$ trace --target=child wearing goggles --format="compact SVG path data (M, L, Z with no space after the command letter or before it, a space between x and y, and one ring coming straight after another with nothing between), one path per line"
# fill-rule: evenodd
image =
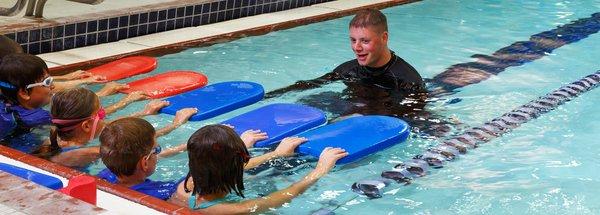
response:
M49 112L41 108L49 103L53 86L53 80L48 74L48 70L47 66L43 60L36 56L25 54L10 54L3 57L0 66L0 141L9 146L18 150L28 153L39 146L41 142L38 138L31 134L32 129L41 126L51 124L51 118Z
M51 105L51 114L54 127L51 132L49 144L45 144L33 153L38 156L63 165L85 171L87 166L99 158L99 147L96 146L86 147L89 142L97 137L105 126L105 118L109 111L100 106L100 101L97 95L93 92L84 88L78 88L59 92L53 97ZM177 113L173 123L165 128L161 129L158 135L163 135L185 123L197 110L189 108L181 110ZM133 114L140 117L157 114L158 110L168 104L163 101L151 101L143 111Z

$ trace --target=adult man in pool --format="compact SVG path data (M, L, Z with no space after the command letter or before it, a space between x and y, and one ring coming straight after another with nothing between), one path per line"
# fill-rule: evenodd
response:
M380 114L397 116L407 120L415 127L430 128L422 124L432 124L426 120L430 114L423 111L427 94L424 82L418 72L409 64L388 48L388 40L389 36L386 16L378 10L367 9L357 13L349 25L350 40L351 46L356 58L340 65L331 72L313 80L299 81L290 86L269 92L265 97L269 98L276 97L284 93L312 89L337 81L342 80L347 87L342 93L330 92L325 92L301 98L300 102L323 109L332 113L336 116L340 116L352 114Z

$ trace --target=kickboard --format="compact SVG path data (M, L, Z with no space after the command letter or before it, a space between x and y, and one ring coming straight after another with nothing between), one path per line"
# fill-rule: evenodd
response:
M179 94L186 92L205 86L208 82L207 77L203 74L192 71L169 71L153 76L141 79L128 83L129 89L120 91L123 93L129 93L137 91L143 91L153 99L162 98Z
M228 124L234 126L234 130L240 135L245 131L252 129L266 132L269 138L256 143L254 147L266 147L280 142L283 138L295 135L304 131L323 125L327 122L325 113L319 109L308 106L296 104L288 104L280 103L267 105L232 118L223 122L223 124Z
M113 81L127 78L133 76L149 72L153 70L157 67L157 62L156 58L143 56L135 56L131 57L127 57L96 67L88 70L86 70L94 75L98 75L106 77L108 81Z
M264 93L263 87L259 84L251 82L239 81L233 81L231 82L223 82L209 85L202 88L178 95L167 99L170 105L160 110L161 113L175 115L178 110L185 108L197 108L198 112L190 118L190 121L198 121L214 117L257 102L263 99Z
M343 164L355 161L359 159L382 150L406 140L410 132L409 125L402 120L396 118L385 116L358 116L349 118L324 126L298 134L297 136L308 138L307 142L300 145L297 150L299 153L313 156L318 158L325 147L339 147L345 149L349 154L336 163Z
M63 184L61 180L55 177L34 171L16 166L4 163L0 163L0 170L27 180L31 181L35 183L55 190L63 188Z

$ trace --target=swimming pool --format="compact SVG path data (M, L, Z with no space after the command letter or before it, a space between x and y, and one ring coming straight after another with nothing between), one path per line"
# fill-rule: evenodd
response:
M372 200L357 195L349 189L351 184L362 179L375 178L384 170L423 151L430 146L439 144L439 140L412 135L406 142L351 164L339 167L300 197L274 212L282 214L305 214L324 207L335 210L337 214L353 214L414 213L418 214L475 213L596 214L600 212L599 197L593 192L599 188L600 175L596 171L600 149L595 147L599 117L594 115L600 96L596 90L579 97L501 137L486 144L453 162L408 186L393 185L387 188L383 198ZM420 2L382 10L388 16L390 31L390 48L412 65L426 78L431 78L455 64L473 61L470 56L474 54L489 54L516 41L528 40L530 36L590 15L600 11L600 1L557 2L537 1L490 1L484 2L439 0ZM175 69L191 69L204 72L212 83L231 80L247 80L259 82L269 91L289 85L298 80L312 79L330 71L338 65L353 57L348 41L347 24L351 17L343 18L202 48L192 48L176 54L162 56L159 60L159 68L153 74ZM593 34L581 41L563 46L542 58L518 67L510 67L500 74L480 83L461 88L454 94L427 105L428 111L449 118L455 118L464 124L454 131L478 125L565 84L598 70L593 60L600 52L600 35ZM206 121L189 123L159 140L163 147L184 143L192 132L204 125L218 122L268 103L281 102L294 102L307 95L325 91L340 91L345 87L340 83L333 83L322 89L286 94ZM254 197L286 186L302 177L315 164L309 162L289 171L279 172L274 170L247 177L247 196ZM187 154L183 154L161 161L152 179L178 179L187 173ZM154 125L160 127L170 123L171 115L145 117ZM137 103L116 114L120 115L139 110L145 103ZM450 104L445 101L460 97L461 102ZM102 102L113 102L121 96L114 96ZM93 167L93 174L103 168L100 164Z

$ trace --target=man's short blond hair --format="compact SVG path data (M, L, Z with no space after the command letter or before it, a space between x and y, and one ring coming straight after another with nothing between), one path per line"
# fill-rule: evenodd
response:
M372 9L366 9L358 12L351 21L349 25L350 28L354 27L355 28L365 28L370 27L375 29L379 33L388 32L387 20L384 14L378 10Z

